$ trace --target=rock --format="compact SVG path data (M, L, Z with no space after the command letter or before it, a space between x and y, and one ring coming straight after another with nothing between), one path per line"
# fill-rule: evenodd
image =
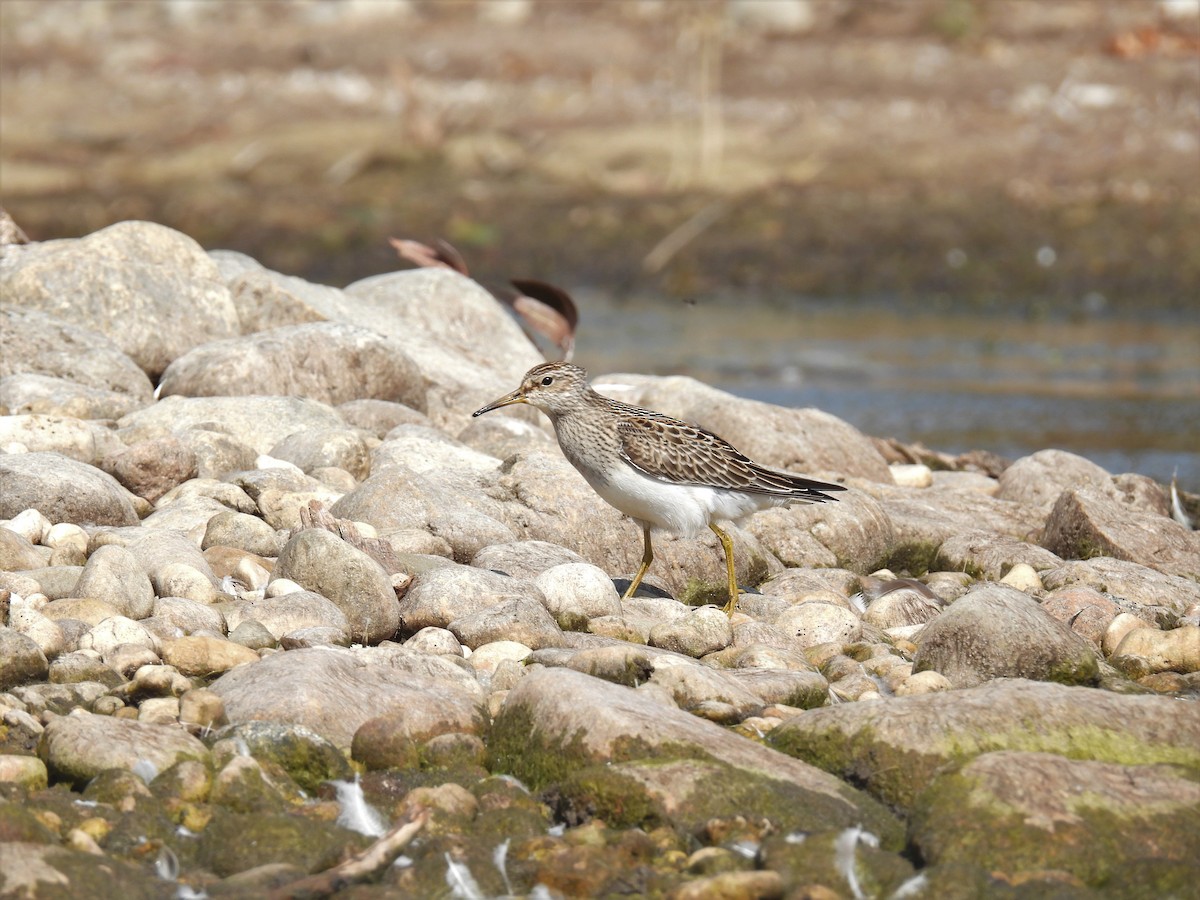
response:
M175 433L191 447L201 462L200 475L220 474L204 470L203 456L193 444L194 437L187 434L191 430L222 431L253 448L256 453L265 454L284 437L298 430L317 426L343 427L341 419L330 406L306 398L278 396L203 397L187 398L174 395L119 419L119 435L126 445Z
M534 579L534 585L541 593L547 609L562 629L583 630L588 620L605 615L620 615L622 611L620 599L611 579L599 568L583 562L571 562L557 565L545 570Z
M358 433L352 429L323 426L297 431L284 438L268 451L271 457L291 462L307 473L326 467L336 467L344 470L360 481L368 476L370 471L370 457L366 444Z
M663 622L651 629L648 642L652 646L696 658L729 646L733 639L733 631L728 618L723 611L714 607L701 607L688 615Z
M661 659L656 661L649 683L667 692L674 705L699 717L727 725L736 723L761 713L765 704L760 694L753 690L732 672L700 665L670 664Z
M108 602L89 598L77 598L68 597L48 603L41 611L46 617L55 621L72 620L82 621L89 626L95 626L105 619L119 615L119 610Z
M13 784L20 785L31 791L43 790L47 787L48 777L45 765L39 758L29 756L0 755L0 784ZM0 888L5 887L0 881Z
M999 680L974 688L892 699L883 704L846 704L809 711L778 726L767 739L771 745L863 786L873 795L901 810L909 810L920 794L948 764L967 761L983 753L1008 749L1061 754L1068 757L1135 766L1173 764L1193 769L1200 765L1200 705L1152 696L1126 696L1100 690L1013 679Z
M196 456L184 442L172 435L136 442L127 448L105 458L100 466L131 492L154 503L177 486L198 476L198 461Z
M405 344L374 331L342 322L318 322L279 327L201 345L176 359L162 375L159 396L222 397L262 395L305 397L331 406L357 399L397 400L417 410L425 411L425 387L418 369L406 352Z
M1165 574L1140 564L1111 558L1102 557L1083 561L1070 561L1055 569L1043 573L1042 580L1046 588L1051 591L1071 585L1086 585L1120 600L1130 601L1144 607L1163 607L1180 616L1189 606L1200 602L1200 584L1183 577Z
M261 623L254 619L243 619L228 635L231 641L255 651L275 647L279 639ZM345 630L339 632L343 640L347 640Z
M138 523L138 517L129 495L111 476L91 466L56 453L42 452L0 455L0 518L11 518L26 509L35 508L53 522L102 525L133 525Z
M1200 627L1193 625L1183 625L1170 631L1147 628L1133 629L1122 638L1115 650L1113 656L1136 656L1146 659L1151 672L1171 671L1181 673L1200 672Z
M213 263L193 239L163 226L146 222L121 222L79 239L57 240L28 245L21 253L13 256L0 275L4 293L26 309L37 309L107 335L153 378L162 372L172 360L198 344L236 334L239 326L232 300Z
M999 877L1013 878L1028 870L1050 870L1066 873L1095 888L1110 887L1112 876L1135 863L1194 863L1200 854L1200 784L1169 765L1129 765L1065 758L1053 754L1006 751L984 754L937 778L915 806L911 827L912 838L926 863L935 866L965 862L982 866ZM1155 868L1147 865L1140 883L1147 895L1157 895ZM1170 884L1169 868L1158 868L1158 877Z
M30 373L22 373L0 378L0 407L6 407L14 414L32 414L54 417L66 417L85 420L114 420L152 401L148 392L144 400L138 400L118 392L76 383L66 379ZM130 366L136 369L132 361L128 360Z
M258 654L248 648L225 639L204 635L192 635L164 643L162 654L163 662L176 667L183 675L206 677L226 672L238 666L259 661Z
M1002 472L998 480L998 495L1001 499L1014 501L1032 507L1044 516L1049 513L1062 493L1066 491L1093 488L1112 493L1113 478L1105 469L1085 458L1062 450L1046 449L1016 460Z
M503 307L485 290L474 282L449 270L424 268L372 276L345 288L346 304L336 318L372 329L402 342L405 350L425 379L428 405L432 419L439 425L462 422L472 411L502 393L515 387L528 369L543 359Z
M121 645L133 644L153 651L157 646L157 640L138 622L123 616L115 616L103 620L89 630L80 643L81 649L92 650L104 656L112 652Z
M46 657L34 640L26 635L4 626L0 626L0 691L6 691L13 687L34 681L46 680L49 667Z
M504 639L481 645L473 649L468 662L476 672L488 675L494 675L499 667L506 662L521 664L532 652L532 648L520 642ZM435 629L424 629L423 632L436 631Z
M600 393L619 401L656 410L699 425L734 442L738 449L753 459L770 466L803 474L832 473L857 476L891 484L892 479L888 466L871 441L846 422L817 409L790 409L740 398L683 376L660 377L623 375L603 375L594 380L593 387Z
M204 729L219 728L228 722L223 702L219 696L204 687L187 691L180 696L179 721L183 724L192 724Z
M1044 587L1035 569L1026 563L1017 563L998 582L1029 594L1038 595L1044 593Z
M519 642L533 649L562 646L564 639L562 630L538 599L517 599L502 602L456 618L449 622L447 627L462 644L473 649L496 640L505 639Z
M909 579L897 583L884 583L871 593L864 587L864 594L875 593L863 615L863 622L884 630L924 624L934 619L943 609L939 600L931 596L932 592L919 583L910 583Z
M350 765L337 747L318 734L300 724L251 721L229 726L217 734L217 740L231 740L260 763L284 771L305 791L315 793L324 782L349 778L353 776Z
M537 540L527 540L487 546L478 551L470 560L470 566L489 570L518 579L535 579L543 573L559 566L584 563L583 559L576 553L556 544Z
M971 531L950 537L939 547L934 563L936 567L946 570L963 571L978 579L998 581L1003 577L1017 564L1026 564L1038 571L1056 568L1064 563L1062 559L1042 547L986 531Z
M233 618L235 629L249 619L262 624L276 641L297 630L317 627L334 627L346 638L351 638L351 625L346 615L339 606L320 594L310 591L297 591L277 597L265 597L249 603L238 617Z
M538 600L537 590L529 582L466 566L453 566L433 569L417 574L400 603L400 612L406 632L414 632L427 627L447 628L459 619L511 601Z
M14 603L9 613L8 624L10 628L33 639L46 658L51 661L66 650L66 639L62 631L56 623L46 617L27 603L18 605Z
M1101 555L1138 563L1165 573L1200 580L1200 535L1187 529L1165 516L1128 507L1098 492L1082 490L1069 490L1061 495L1048 516L1042 544L1063 558L1085 558Z
M401 612L389 576L377 562L365 553L327 531L316 529L304 529L287 541L277 560L271 579L286 578L329 599L345 614L353 640L369 643L390 639L399 628Z
M97 682L109 688L116 687L124 682L123 675L93 656L82 652L71 652L60 656L51 663L48 674L49 681L53 684L77 684L83 682Z
M1020 591L1002 585L984 584L970 591L924 628L921 633L913 660L914 672L933 670L945 675L956 687L971 687L996 677L1018 677L1072 684L1092 683L1098 676L1098 664L1091 644L1045 613L1036 602Z
M459 657L463 657L463 648L454 635L447 629L435 627L427 627L421 629L404 643L405 647L411 650L435 655L447 654Z
M130 770L144 761L158 771L163 771L183 759L193 759L203 763L209 760L209 751L200 741L178 728L136 722L120 718L84 714L55 717L46 725L38 751L55 780L67 780L81 786L104 770L116 768Z
M481 719L477 712L460 705L441 708L398 707L386 714L369 719L362 724L354 734L351 750L353 759L370 770L394 768L414 768L419 765L422 745L437 736L449 734L475 734L481 730Z
M773 624L793 636L797 642L795 646L801 649L831 642L843 643L857 640L863 631L859 617L845 608L827 602L813 601L798 604L789 608L776 618Z
M100 600L112 606L119 614L132 619L141 619L151 614L155 599L154 589L148 576L133 553L121 546L110 545L97 548L89 558L74 588L74 593L79 597Z
M431 427L432 423L424 413L404 404L382 399L355 399L337 405L336 409L348 425L369 432L382 439L396 427L404 425L415 425L421 427Z
M98 865L96 842L79 829L71 829L73 849L55 844L42 844L27 838L0 842L0 892L15 898L87 896L102 897L147 898L162 896L162 880L134 863L108 856ZM88 842L92 845L85 850L75 846ZM85 840L76 840L75 836L82 836Z
M611 823L635 824L654 814L683 831L697 830L716 817L729 818L738 815L767 819L775 829L812 831L860 824L880 836L885 847L897 847L902 840L900 828L880 806L831 776L638 692L572 671L559 669L529 672L510 692L492 728L489 750L492 768L515 775L536 790L553 788L568 808L582 809L592 802L595 815Z
M175 433L188 447L196 457L198 477L204 479L217 478L231 472L253 469L258 452L248 444L228 434L194 426L181 429ZM254 507L246 508L227 503L243 512L250 512Z
M120 446L120 442L109 430L94 423L75 418L49 415L14 415L0 416L0 447L21 446L27 452L54 452L86 464L93 464L105 454Z
M42 568L45 564L46 558L27 538L5 527L0 526L0 570L9 571L34 570Z
M895 547L895 535L891 521L879 502L868 494L853 490L836 494L836 501L816 504L797 504L790 507L768 510L754 516L746 527L789 566L816 567L845 567L861 574L879 569L890 557ZM820 555L814 556L804 549L804 541L811 537L833 554L832 562Z
M919 575L936 566L937 553L942 545L962 534L981 531L1023 541L1040 530L1041 519L1032 508L1013 501L988 497L977 492L935 488L922 490L880 487L876 490L882 509L893 524L894 544L888 568Z
M930 670L910 675L896 687L895 692L898 697L916 696L943 691L952 690L954 686L944 676L937 672Z
M355 846L354 834L331 823L280 812L239 813L224 811L206 826L197 843L196 854L202 866L222 878L273 864L286 864L290 867L288 881L297 880L298 875L322 871L337 864L348 844ZM252 884L250 893L260 896L265 895L266 885L258 889Z
M484 694L472 673L445 656L430 656L393 645L352 650L304 649L270 655L256 664L230 671L212 684L210 689L224 700L229 720L235 724L252 720L285 721L305 726L341 748L349 748L355 733L366 720L403 709L415 717L425 714L438 717L454 714L468 719L477 714Z
M245 513L229 510L218 513L209 519L201 545L204 550L214 546L234 547L262 557L276 557L284 545L284 538L273 528L257 517Z
M518 452L539 449L552 452L557 440L547 428L548 423L543 419L527 421L508 414L471 419L458 433L457 440L472 448L502 461Z
M1056 590L1044 598L1041 605L1043 610L1078 634L1099 645L1107 627L1121 611L1121 607L1104 595L1089 586L1073 585Z
M0 378L8 379L20 373L55 381L53 388L45 379L25 391L35 390L45 399L45 390L68 390L73 383L90 392L82 409L72 405L56 410L57 398L32 402L37 405L49 403L49 408L32 408L27 411L91 418L117 418L119 415L86 415L82 413L107 413L111 409L103 403L112 402L112 412L127 404L129 410L153 402L153 385L139 366L106 337L99 333L70 323L64 319L14 304L0 304ZM109 398L97 406L94 398Z

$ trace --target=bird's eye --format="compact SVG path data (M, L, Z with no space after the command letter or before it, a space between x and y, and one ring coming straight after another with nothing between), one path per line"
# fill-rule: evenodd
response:
M548 386L552 384L554 380L552 376L546 376L542 378L541 383L544 386Z

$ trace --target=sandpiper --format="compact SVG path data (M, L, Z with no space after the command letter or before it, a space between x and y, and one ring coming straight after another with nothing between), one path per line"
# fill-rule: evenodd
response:
M634 596L653 559L651 527L692 538L706 525L718 536L725 554L729 596L724 612L732 616L738 597L731 537L715 523L720 520L736 521L756 511L797 502L810 503L838 499L823 492L846 490L845 486L817 481L757 464L720 437L697 426L654 411L624 404L598 394L588 383L586 370L576 365L556 361L531 368L517 389L476 411L474 417L514 403L528 403L550 416L562 453L606 502L643 525L644 552L641 564L622 599Z

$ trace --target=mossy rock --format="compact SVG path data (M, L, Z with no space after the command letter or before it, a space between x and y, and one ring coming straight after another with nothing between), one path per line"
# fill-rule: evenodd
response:
M915 873L912 864L897 853L880 849L877 845L878 837L857 828L811 833L781 832L764 841L762 849L762 866L781 874L785 891L804 895L805 890L812 891L819 886L840 896L889 897ZM855 888L851 884L849 878L855 879Z
M119 898L123 900L168 900L175 895L178 886L159 879L146 867L56 846L42 846L26 843L10 843L0 840L0 897L36 896L37 900L77 900L81 898ZM22 881L9 882L28 872L38 873L33 894L27 894L20 886Z
M284 771L305 791L313 794L322 782L352 777L353 771L349 762L336 746L310 729L300 725L285 723L254 721L230 726L219 733L217 738L243 741L250 754L266 766L274 765Z
M1046 753L1003 752L986 754L938 777L918 799L910 825L910 836L929 862L969 862L1012 878L1028 872L1060 870L1096 888L1119 876L1127 863L1161 861L1165 884L1156 883L1157 867L1145 867L1142 872L1159 896L1168 896L1181 866L1195 867L1200 857L1200 777L1172 765L1133 766L1072 760Z
M12 802L0 802L0 843L13 842L49 844L58 843L59 837L42 823L29 808L21 804Z
M363 849L369 842L368 838L332 824L290 814L244 814L219 811L201 835L197 852L199 861L209 870L223 877L271 863L284 863L297 866L310 873L322 871L337 863L345 850L355 851Z

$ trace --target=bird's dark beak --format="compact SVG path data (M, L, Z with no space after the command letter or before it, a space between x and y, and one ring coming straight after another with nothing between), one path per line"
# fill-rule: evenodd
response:
M477 417L483 414L502 407L518 403L526 403L528 402L520 387L518 389L498 399L474 412L472 417Z

